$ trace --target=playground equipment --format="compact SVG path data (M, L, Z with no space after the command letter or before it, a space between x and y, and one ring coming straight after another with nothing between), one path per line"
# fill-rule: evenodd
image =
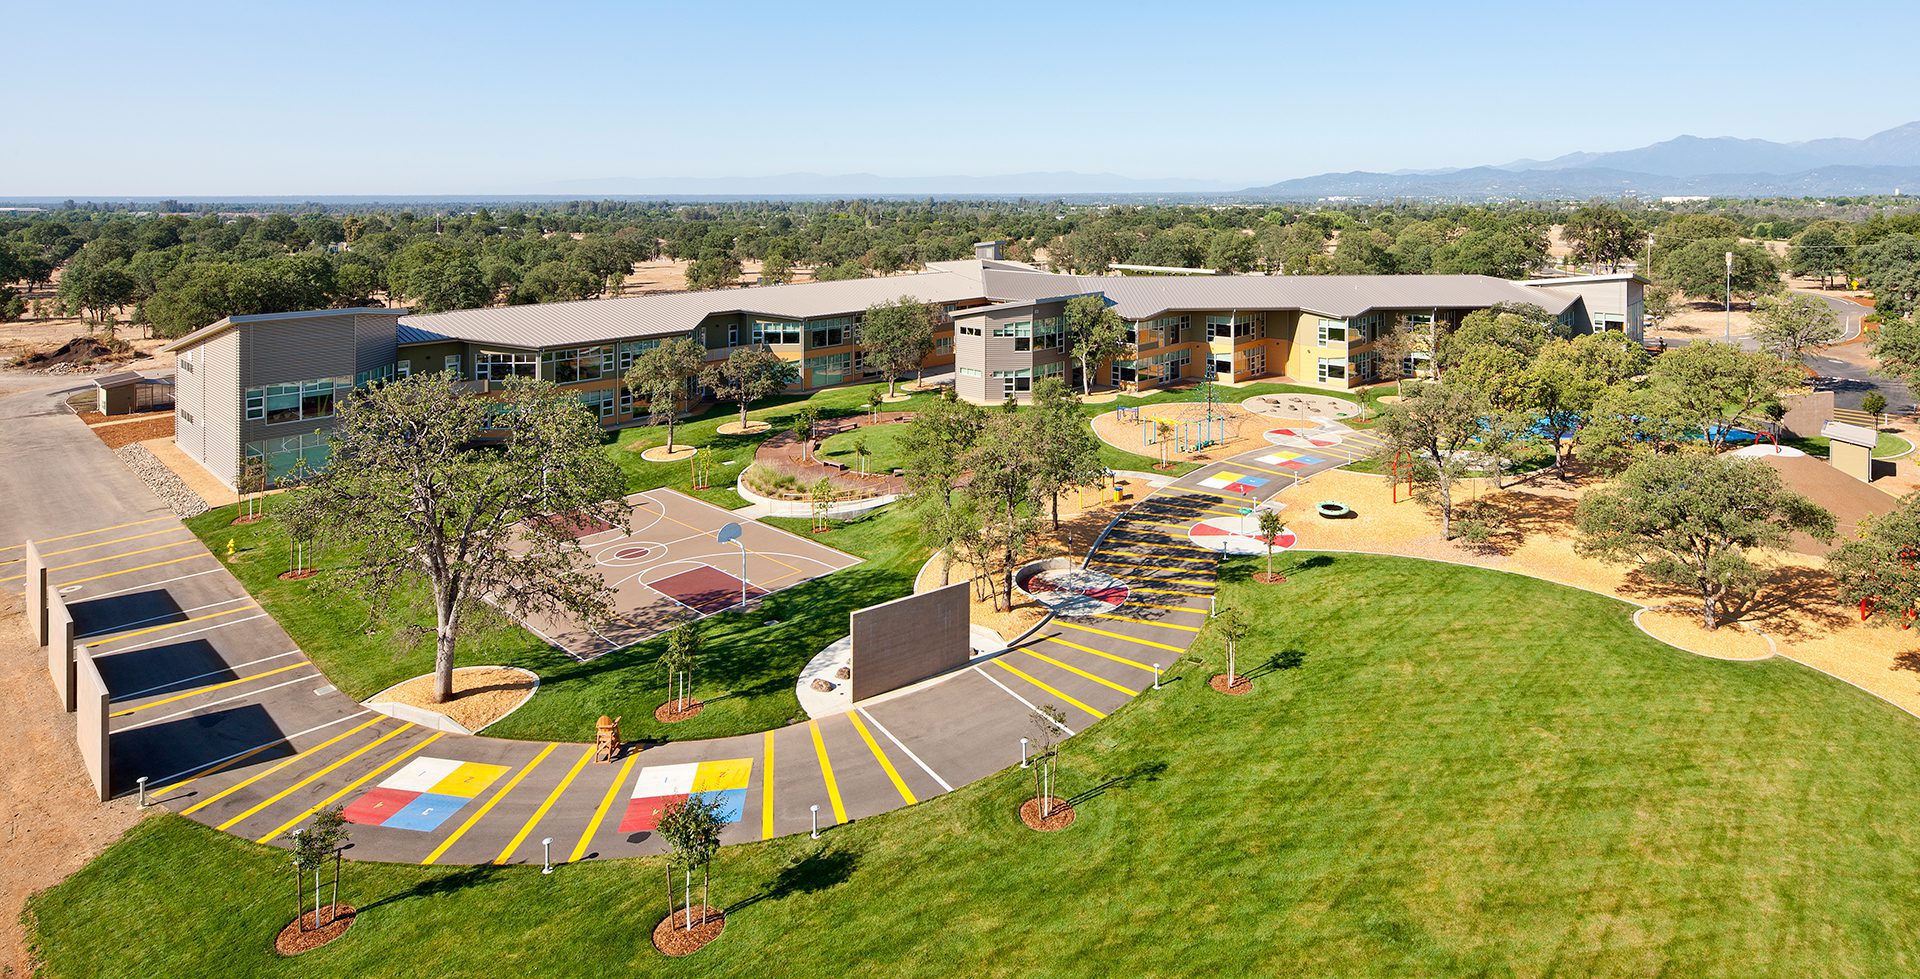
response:
M1412 499L1413 491L1413 459L1410 453L1405 450L1399 450L1394 453L1391 463L1390 481L1393 491L1393 503L1399 503L1400 483L1404 457L1405 478L1408 495Z
M1316 513L1321 517L1327 519L1340 519L1352 516L1353 512L1349 506L1336 501L1322 501L1315 505Z
M1140 424L1141 419L1138 405L1130 407L1121 407L1116 409L1116 420L1122 423Z
M1229 432L1228 419L1223 416L1211 416L1206 418L1188 420L1153 417L1145 420L1154 423L1142 425L1142 446L1160 445L1162 424L1168 426L1166 438L1175 452L1193 452L1226 441Z

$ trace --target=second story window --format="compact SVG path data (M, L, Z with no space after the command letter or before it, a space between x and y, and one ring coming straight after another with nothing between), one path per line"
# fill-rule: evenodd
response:
M479 380L500 380L510 376L533 378L538 375L539 355L532 352L503 352L482 350L475 356L474 375Z

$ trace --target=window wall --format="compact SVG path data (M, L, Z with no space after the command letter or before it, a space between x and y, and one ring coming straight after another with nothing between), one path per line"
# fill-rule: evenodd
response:
M557 383L572 383L596 380L614 374L615 348L611 345L596 345L545 351L541 355L541 362L545 369L544 373Z
M802 343L803 328L801 323L797 322L754 319L752 323L751 337L753 345L796 345Z
M352 389L355 379L351 377L335 377L252 387L245 390L244 417L249 420L263 420L269 425L331 417L335 412L337 398L343 397Z
M303 462L308 470L318 470L326 465L330 452L325 433L309 432L297 435L251 442L244 447L247 462L263 464L266 481L270 484L282 482L299 471Z
M474 376L480 380L500 380L512 376L532 378L538 376L540 354L533 352L507 352L482 350L475 355Z

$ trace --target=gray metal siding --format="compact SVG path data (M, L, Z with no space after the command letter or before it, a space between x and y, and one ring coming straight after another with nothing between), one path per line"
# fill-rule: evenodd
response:
M241 456L240 428L242 423L243 399L241 394L240 333L234 330L215 338L200 347L202 381L201 406L196 415L203 428L202 453L197 456L211 473L231 486L235 483Z
M241 324L230 336L240 337L240 388L342 376L350 381L361 367L358 358L360 342L354 315ZM239 420L239 443L243 445L270 438L285 438L332 427L332 418L269 425L266 421L243 419L243 402L233 414Z
M397 359L397 335L396 320L391 316L357 315L353 318L356 341L356 372L375 368L394 363Z

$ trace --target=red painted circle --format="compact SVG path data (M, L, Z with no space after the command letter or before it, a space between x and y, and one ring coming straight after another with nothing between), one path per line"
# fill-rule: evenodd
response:
M615 552L616 557L624 559L631 559L645 556L650 553L650 549L645 547L630 547L623 548Z

